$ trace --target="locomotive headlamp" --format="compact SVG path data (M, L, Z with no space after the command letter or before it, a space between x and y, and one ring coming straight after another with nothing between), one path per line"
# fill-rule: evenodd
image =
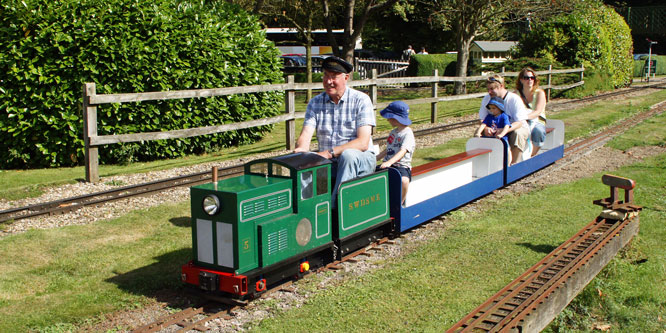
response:
M203 209L208 215L212 215L216 214L219 210L220 206L220 202L217 196L213 195L207 195L203 200Z

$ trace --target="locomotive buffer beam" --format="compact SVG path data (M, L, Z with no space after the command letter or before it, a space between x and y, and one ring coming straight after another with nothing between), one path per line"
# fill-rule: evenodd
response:
M629 179L604 174L602 182L611 187L611 197L593 201L605 208L597 218L527 271L450 328L447 332L541 332L570 302L613 258L638 232L640 207L633 204L633 190L635 183ZM619 200L618 189L625 189L624 201Z

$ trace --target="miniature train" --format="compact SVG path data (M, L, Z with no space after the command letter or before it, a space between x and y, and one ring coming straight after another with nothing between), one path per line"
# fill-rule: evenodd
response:
M401 204L401 176L395 169L390 168L344 182L340 186L336 202L331 199L331 161L313 153L297 153L253 161L245 164L244 175L192 187L191 194L193 260L182 266L181 276L184 283L215 294L235 299L252 299L285 280L300 277L314 269L321 267L384 237L395 238L403 232L478 198L549 165L564 156L564 125L562 121L549 119L547 123L547 140L536 156L530 158L531 150L525 151L519 163L508 166L506 142L491 138L473 138L468 140L465 152L416 167L412 171L413 178L405 202Z

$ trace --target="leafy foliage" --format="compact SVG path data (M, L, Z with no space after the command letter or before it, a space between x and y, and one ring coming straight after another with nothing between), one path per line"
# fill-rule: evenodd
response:
M7 0L1 5L0 46L4 51L0 55L0 139L9 148L0 150L3 168L66 166L81 164L83 155L81 93L84 82L95 82L98 94L122 93L211 88L281 82L278 52L272 43L267 41L255 18L235 6L222 2L197 2L170 0ZM280 93L258 93L210 98L103 105L98 108L98 135L107 135L192 128L267 117L278 113ZM100 161L104 163L176 157L191 153L203 153L222 146L255 141L268 127L198 137L104 146L100 151Z
M612 9L599 2L582 2L572 13L557 16L553 19L538 26L523 38L520 42L518 56L529 57L541 57L553 62L558 61L568 67L579 66L583 63L586 67L609 77L613 87L625 86L631 82L632 70L632 41L629 28L621 16Z
M457 57L455 54L434 54L422 55L418 54L411 57L409 65L406 71L406 76L432 76L435 69L438 69L439 76L455 76L455 65Z
M642 56L640 60L633 60L633 77L640 77L644 76L647 71L647 66L648 56ZM662 75L666 74L666 56L662 56L652 55L651 58L654 62L656 59L656 69L651 68L651 71L655 71L654 73L657 75Z

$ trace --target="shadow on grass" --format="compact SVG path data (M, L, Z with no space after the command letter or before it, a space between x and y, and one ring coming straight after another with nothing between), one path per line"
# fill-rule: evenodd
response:
M105 281L115 284L122 290L135 295L139 295L154 299L159 302L163 302L167 304L171 307L178 308L189 302L183 291L183 285L181 281L181 265L185 264L191 260L192 256L192 248L185 248L171 252L155 257L156 262L146 266L124 273L119 273L115 276Z
M180 217L177 217L169 219L169 223L170 222L174 225L180 227L191 227L191 218L188 216L184 216Z
M537 245L529 243L518 243L516 244L530 249L536 252L545 253L547 254L551 252L557 248L557 246L546 244L541 244Z

